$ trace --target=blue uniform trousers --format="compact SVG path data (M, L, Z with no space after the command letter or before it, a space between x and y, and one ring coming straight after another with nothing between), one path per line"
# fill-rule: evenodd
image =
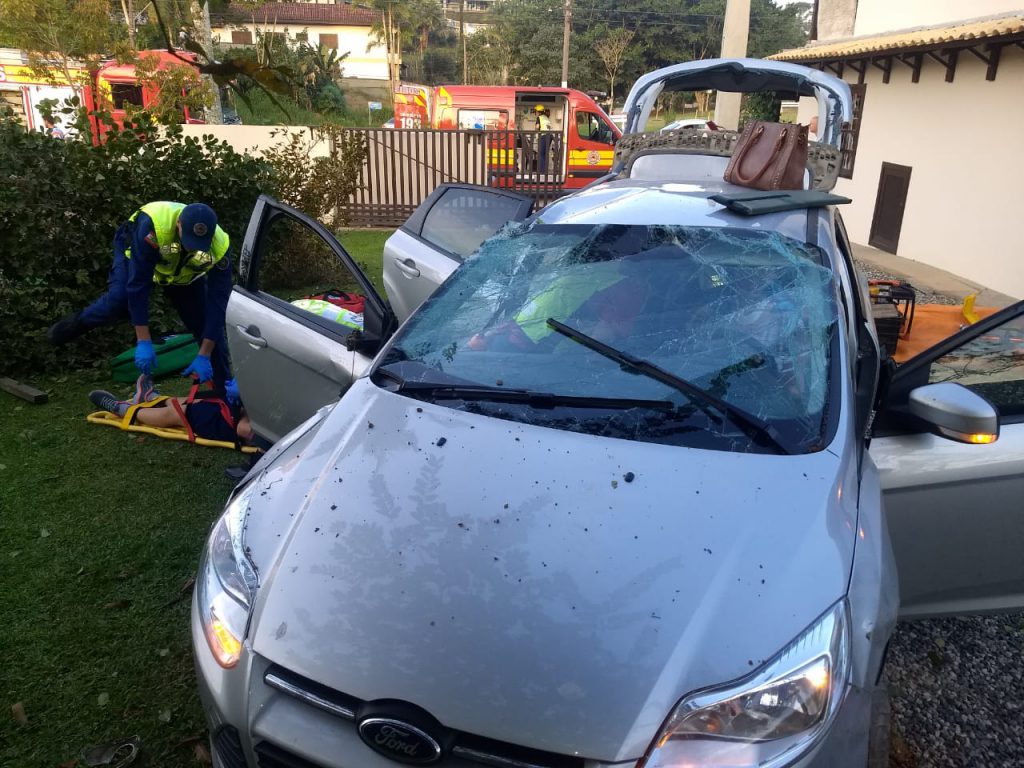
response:
M107 291L82 311L80 321L89 328L113 325L123 322L130 322L127 293L128 265L124 247L119 237L115 236L113 261L109 275ZM190 334L200 343L204 337L206 277L202 276L189 284L163 286L164 292ZM221 327L211 358L215 384L218 389L223 389L224 382L231 377L229 361L223 327Z

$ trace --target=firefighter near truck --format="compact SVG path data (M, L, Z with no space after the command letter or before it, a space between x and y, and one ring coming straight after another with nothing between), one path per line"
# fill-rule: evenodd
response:
M528 188L534 185L558 189L578 189L609 172L613 161L615 144L622 132L588 94L569 88L502 86L423 86L402 84L395 91L395 129L430 128L440 130L482 131L488 134L488 172L494 186Z

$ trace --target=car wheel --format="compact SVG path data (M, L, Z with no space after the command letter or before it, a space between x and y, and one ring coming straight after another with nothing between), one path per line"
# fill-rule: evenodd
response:
M888 768L890 762L891 706L888 686L884 677L876 686L872 696L871 714L869 728L869 746L867 768Z

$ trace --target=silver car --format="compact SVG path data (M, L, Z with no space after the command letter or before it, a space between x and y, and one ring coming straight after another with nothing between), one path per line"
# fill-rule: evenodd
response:
M894 371L880 362L867 291L856 275L840 213L816 200L749 217L725 205L743 191L707 177L712 156L686 169L659 156L645 166L642 153L618 174L504 228L476 249L484 230L524 216L522 201L498 189L442 188L389 243L385 266L390 306L322 227L266 198L255 210L229 312L229 341L243 398L258 432L277 442L238 486L204 549L191 625L200 690L218 767L389 768L397 763L461 767L865 766L875 710L884 714L883 657L897 617L1024 608L1024 521L1024 302L981 322ZM308 284L266 290L273 259L299 243L324 243L366 299L358 327L292 303ZM832 88L841 115L844 90L820 72L765 63L779 77L795 73L794 88ZM429 298L409 291L431 266L446 281ZM643 124L644 80L630 97L635 130ZM693 89L687 71L671 70L658 84ZM274 237L275 220L301 224L301 236ZM430 225L451 192L443 228ZM763 65L744 62L737 79Z

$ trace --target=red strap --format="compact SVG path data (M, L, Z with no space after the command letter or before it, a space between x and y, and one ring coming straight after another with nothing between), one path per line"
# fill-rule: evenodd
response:
M196 374L192 374L193 384L186 399L186 404L189 405L193 403L198 395L201 384ZM208 389L212 391L214 388L214 384L212 380L209 380L205 383L208 385Z
M211 398L206 402L214 402L218 404L220 408L221 414L224 419L234 431L236 427L230 408L226 401L222 399L215 399Z
M222 416L232 430L236 430L236 424L231 411L230 407L225 400L218 398L200 398L202 402L213 403L218 405ZM196 401L201 385L197 376L193 374L193 384L185 401L186 405L191 405ZM172 399L171 401L185 425L187 431L191 442L195 442L195 437L192 429L176 400ZM215 389L213 381L207 381L208 390L212 391Z
M187 419L184 411L176 398L170 398L169 402L178 415L186 431L189 442L195 443L195 435ZM186 403L190 405L192 396L191 393Z

